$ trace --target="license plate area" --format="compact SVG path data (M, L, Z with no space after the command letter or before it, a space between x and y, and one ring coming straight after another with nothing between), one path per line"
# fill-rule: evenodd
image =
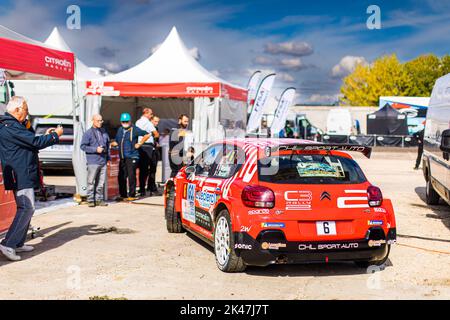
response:
M336 222L334 221L316 221L316 231L318 236L332 236L337 235L336 228Z

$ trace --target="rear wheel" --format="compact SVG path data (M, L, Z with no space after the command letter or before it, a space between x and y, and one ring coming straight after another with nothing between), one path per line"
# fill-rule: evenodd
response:
M227 210L222 210L218 216L216 225L214 233L214 249L216 260L217 265L220 270L226 272L241 272L245 270L246 266L242 258L236 255L234 248L234 238L232 235L232 229L230 216Z
M386 254L383 258L379 260L367 261L355 261L355 263L358 267L363 268L367 268L370 266L380 266L384 264L387 260L389 256L390 250L391 245L387 245L387 250Z
M167 197L166 202L165 214L166 222L167 229L169 233L181 233L184 231L182 225L181 219L179 214L175 210L175 191L173 187L172 188L168 190L166 197Z
M426 185L426 203L429 205L435 205L439 204L439 200L440 198L439 194L435 191L431 182L431 178L429 176Z

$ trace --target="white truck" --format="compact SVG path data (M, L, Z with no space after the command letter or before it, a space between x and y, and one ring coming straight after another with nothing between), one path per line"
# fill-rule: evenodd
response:
M427 113L424 137L424 154L422 160L423 173L426 181L426 203L433 205L438 204L440 198L450 204L450 164L449 160L450 150L450 73L437 80L433 89L429 107Z
M326 135L337 135L348 136L353 133L353 123L351 114L349 109L342 108L338 107L340 108L333 109L328 112L327 120L327 124Z

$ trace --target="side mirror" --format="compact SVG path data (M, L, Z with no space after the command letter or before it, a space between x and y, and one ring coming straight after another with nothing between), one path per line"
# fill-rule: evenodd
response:
M440 150L443 151L444 155L443 156L445 160L449 160L450 146L450 129L447 129L443 131L441 137L441 141Z
M196 167L194 166L188 166L187 168L186 166L185 173L188 175L194 174L196 170Z

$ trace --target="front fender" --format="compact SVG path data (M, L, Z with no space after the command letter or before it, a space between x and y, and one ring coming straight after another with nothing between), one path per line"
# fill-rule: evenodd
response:
M175 188L174 178L170 178L165 184L164 186L164 190L163 194L164 198L164 207L167 207L167 199L169 191L170 191Z

